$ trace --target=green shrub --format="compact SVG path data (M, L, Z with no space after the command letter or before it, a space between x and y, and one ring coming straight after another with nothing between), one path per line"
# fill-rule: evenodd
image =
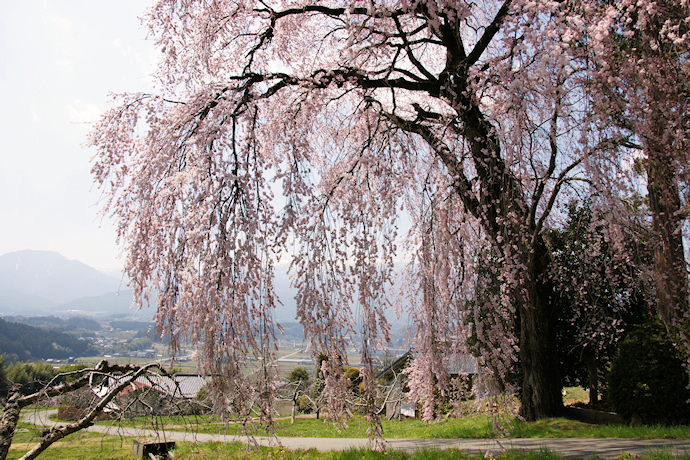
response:
M612 363L609 379L609 397L617 413L627 420L647 424L661 423L665 424L685 422L690 418L690 410L687 402L690 397L690 393L687 388L688 377L681 358L665 328L657 323L649 323L642 326L632 333L622 342Z
M307 384L309 380L309 375L306 369L300 367L296 367L298 368L293 369L291 373L288 376L288 381L295 383L302 383Z

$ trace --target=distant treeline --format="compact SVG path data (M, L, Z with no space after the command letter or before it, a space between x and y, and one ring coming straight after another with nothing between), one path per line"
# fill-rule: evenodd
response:
M12 317L4 317L11 322L25 324L31 326L63 332L68 332L73 333L81 331L102 331L101 323L93 319L79 316L64 318L53 316L34 316L28 317L14 316Z
M83 364L70 364L64 365L58 368L54 368L51 364L42 361L30 362L23 362L21 361L5 364L4 358L0 357L0 396L5 398L10 384L20 384L22 394L29 394L38 391L59 374L71 372L86 368L87 366ZM61 376L55 383L67 381L72 381L76 376Z
M95 354L96 350L89 341L64 333L11 322L0 319L0 354L5 356L6 361L20 361L42 359L63 359L71 357L85 356Z

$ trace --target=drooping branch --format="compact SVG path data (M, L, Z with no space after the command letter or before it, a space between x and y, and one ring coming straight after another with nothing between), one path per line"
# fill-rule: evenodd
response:
M557 141L558 131L558 122L560 101L556 101L550 122L549 137L549 143L550 151L548 168L537 181L537 186L532 197L528 221L533 225L535 224L535 218L537 210L545 189L547 181L549 181L556 168L556 162L559 150ZM540 220L541 225L546 216L550 211L553 204L551 200ZM539 233L541 229L539 225L536 229L535 233ZM559 193L557 192L551 196L554 197Z
M106 394L86 415L76 422L63 426L50 428L40 441L36 445L20 458L20 460L30 460L35 458L44 451L52 444L69 435L92 425L95 419L119 393L138 378L154 369L164 372L163 368L157 363L151 363L141 367L130 365L123 366L119 365L109 365L106 361L102 361L98 365L82 378L90 379L96 376L112 377L114 372L124 372L124 375L116 377L119 381L118 384L110 388ZM57 394L64 394L66 387L62 387L62 393L54 393Z
M439 138L434 134L430 127L423 124L406 120L394 114L383 112L383 116L393 123L397 127L407 132L417 134L426 140L433 151L448 169L450 174L453 179L453 185L469 212L478 218L480 210L479 202L472 191L471 181L467 178L464 168L453 151Z

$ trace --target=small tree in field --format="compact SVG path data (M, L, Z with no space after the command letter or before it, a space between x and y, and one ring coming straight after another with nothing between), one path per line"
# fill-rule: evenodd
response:
M292 413L291 415L292 423L294 423L297 410L300 405L299 400L304 397L304 392L309 386L309 382L310 380L308 372L303 367L298 367L293 369L288 376L288 381L292 383L293 391L291 396L292 402Z
M146 19L164 55L157 72L157 94L123 94L94 128L90 141L97 150L92 173L109 198L106 207L116 217L138 303L157 295L157 324L176 351L183 336L200 345L201 366L208 372L221 375L227 410L245 420L257 406L264 421L270 422L275 375L273 266L280 257L290 256L299 319L304 326L312 350L323 350L328 357L321 369L325 383L323 395L333 414L346 413L346 345L356 330L360 341L362 385L371 421L378 425L372 353L389 339L387 287L391 285L402 215L410 218L406 296L417 331L411 385L431 399L422 412L427 420L436 417L433 395L443 394L444 350L465 351L469 335L483 343L481 361L490 365L477 391L493 392L520 365L521 414L528 420L556 415L562 408L557 357L553 352L557 326L550 272L553 257L544 239L555 206L571 191L599 184L587 176L593 168L620 168L619 147L629 140L618 132L592 129L590 61L575 45L596 34L581 21L580 6L595 7L599 2L505 0L476 2L431 0L378 2L292 1L201 3L159 0ZM478 283L476 255L486 250L495 254L501 287L480 306L488 315L467 309ZM262 377L250 383L241 365L250 354L260 359Z
M296 367L298 368L293 369L288 376L288 380L293 383L300 385L307 385L310 379L308 373L305 368L300 367Z

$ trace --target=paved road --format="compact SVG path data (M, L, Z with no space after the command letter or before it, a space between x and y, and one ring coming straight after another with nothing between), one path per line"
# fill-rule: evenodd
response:
M439 448L443 449L454 448L469 452L478 452L494 457L507 449L534 450L547 449L569 458L582 458L594 455L604 458L617 458L623 453L638 455L650 449L663 449L675 455L690 454L690 439L661 439L653 440L614 438L601 439L585 438L540 438L536 439L517 438L500 440L492 439L388 439L385 446L390 449L401 449L409 451L428 448ZM248 438L241 436L221 435L186 432L160 431L96 425L86 429L87 431L127 437L143 438L148 437L171 441L206 442L212 441L221 442L248 442ZM268 446L280 445L290 449L316 449L320 451L337 450L347 450L351 448L369 447L368 440L359 438L296 438L288 437L280 438L258 437L254 439L260 444ZM28 411L22 416L23 421L43 426L50 426L58 424L48 419L50 415L57 411Z

